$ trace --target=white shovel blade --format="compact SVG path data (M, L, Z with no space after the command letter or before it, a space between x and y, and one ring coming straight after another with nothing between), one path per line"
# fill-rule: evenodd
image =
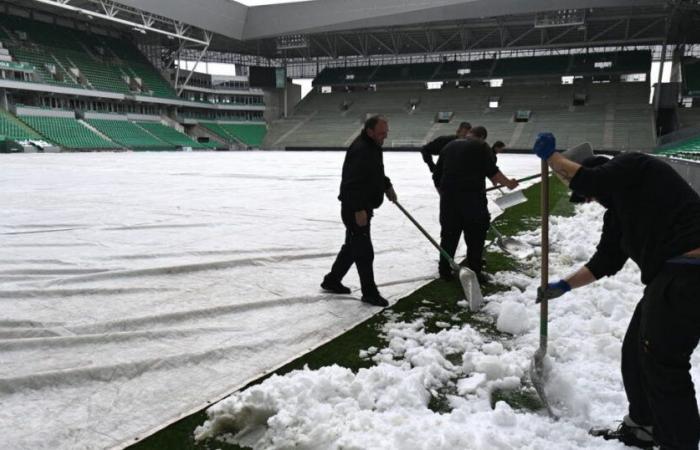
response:
M459 271L459 280L465 294L469 303L470 311L475 312L479 310L483 302L483 297L480 288L478 280L475 273L470 269L462 266Z
M497 239L497 243L501 249L519 259L525 259L529 258L534 255L534 251L533 247L524 242L518 240L513 238L504 237Z
M494 200L496 204L500 209L504 210L508 208L527 201L527 199L522 191L518 190L513 192L504 194Z

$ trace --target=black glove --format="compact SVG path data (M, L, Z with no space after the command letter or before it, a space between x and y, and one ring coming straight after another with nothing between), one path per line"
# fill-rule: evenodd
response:
M561 296L572 289L569 283L562 279L557 282L553 283L549 283L545 289L540 286L537 290L537 294L536 303L540 303L544 299L550 300Z

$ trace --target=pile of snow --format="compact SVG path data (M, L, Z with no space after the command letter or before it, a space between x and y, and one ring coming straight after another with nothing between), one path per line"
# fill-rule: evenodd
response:
M362 356L371 358L377 365L357 372L335 366L313 371L306 369L269 379L223 401L208 410L209 420L195 430L196 439L216 437L258 449L269 448L496 449L603 449L626 449L623 445L590 436L587 431L591 426L611 425L626 413L626 400L619 372L621 343L631 314L642 292L638 268L630 261L617 276L575 291L550 303L550 310L547 394L563 417L556 423L543 414L512 409L508 404L498 401L493 409L490 400L493 389L529 389L528 369L539 342L539 308L534 302L538 280L537 259L533 258L523 273L496 273L496 280L513 288L489 297L483 312L492 315L499 330L513 334L512 339L497 341L478 332L469 325L454 325L434 333L426 332L421 319L409 323L392 321L384 327L387 347L363 350ZM582 205L575 217L551 219L550 278L561 278L587 261L598 241L603 210L597 205ZM438 391L448 394L450 412L436 413L427 406ZM693 355L693 377L700 380L700 350ZM533 232L521 237L535 243L538 233ZM452 363L454 354L461 355L461 364Z

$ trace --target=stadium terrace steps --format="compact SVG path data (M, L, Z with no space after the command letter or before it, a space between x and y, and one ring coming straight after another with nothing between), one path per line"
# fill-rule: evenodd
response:
M14 140L24 140L43 139L38 133L16 118L4 110L0 110L0 134Z
M49 140L67 149L112 149L119 148L119 145L104 139L87 128L74 118L60 117L32 116L19 116L21 120Z
M588 140L597 149L622 150L651 150L656 142L651 129L653 113L648 101L649 85L644 82L573 85L551 84L529 85L507 85L497 88L483 86L461 89L451 87L435 90L400 88L389 88L373 91L335 92L324 95L314 90L296 107L291 118L274 122L265 143L267 148L301 147L342 147L357 130L367 114L382 114L388 117L390 131L385 146L421 145L428 137L454 133L458 123L463 121L486 126L489 132L489 143L500 139L515 148L530 148L538 132L548 130L556 134L560 148L566 148ZM435 116L440 110L455 113L450 123L435 125ZM529 121L516 123L513 118L517 110L530 110L531 114ZM573 106L573 92L585 92L587 97L586 105ZM301 127L284 138L284 134L314 112L320 112ZM494 97L500 98L499 108L489 108L489 100ZM408 108L411 99L417 102L417 108L411 113ZM343 104L348 105L346 112L340 108Z
M89 119L85 121L115 142L125 147L135 150L174 150L175 146L156 137L134 123L127 120Z
M654 153L671 157L700 161L700 136L696 136L692 138L683 140L676 143L665 145Z
M266 124L221 123L200 121L199 124L219 136L230 142L240 142L254 148L261 148L267 131Z
M157 138L174 146L179 147L190 147L194 149L213 149L217 148L216 143L200 143L185 134L178 131L170 127L158 122L148 122L138 121L136 124Z

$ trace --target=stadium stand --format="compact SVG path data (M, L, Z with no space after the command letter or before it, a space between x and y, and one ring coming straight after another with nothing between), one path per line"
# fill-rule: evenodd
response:
M432 79L439 67L439 63L416 63L418 64L392 65L379 66L372 76L372 82L377 83L395 81L428 81Z
M19 118L25 123L45 137L50 141L54 142L68 149L115 149L120 147L120 146L101 137L86 127L74 118L63 117L33 116L23 115Z
M683 88L684 88L685 95L692 97L700 97L700 59L698 58L688 57L683 59L681 67L682 67Z
M677 109L679 118L679 122L680 128L695 127L700 127L700 107L697 106L692 108L680 107Z
M210 131L229 142L240 142L252 148L261 148L267 131L265 124L221 123L200 121L199 123Z
M0 135L6 136L8 138L19 141L23 140L42 139L40 135L23 123L7 112L0 109Z
M564 85L555 80L550 83L505 84L497 89L478 83L469 88L458 89L452 85L430 91L419 85L387 88L374 91L361 90L323 94L317 91L312 92L298 105L290 118L274 122L265 141L264 148L305 147L344 147L359 132L361 124L368 114L381 113L389 118L390 130L385 146L418 146L440 135L454 132L455 123L466 121L487 126L491 140L502 140L511 148L529 149L537 132L547 128L560 138L562 149L588 140L598 150L650 150L654 147L653 112L648 102L649 84L645 82L631 83L589 83ZM436 115L442 111L453 112L450 123L436 123ZM518 110L530 110L530 118L524 122L515 122L514 117ZM574 93L585 93L586 100L583 105L573 105ZM499 98L498 108L489 108L489 100ZM414 110L409 106L416 103Z
M0 19L0 26L10 33L5 33L3 44L7 47L15 60L32 64L38 76L37 82L122 93L135 93L167 98L176 98L175 92L169 84L133 45L125 41L83 31L9 15L2 15ZM141 88L136 84L129 82L138 78L142 80Z
M656 154L672 157L690 160L700 161L700 135L696 135L696 136L667 145L663 146L656 150Z
M158 122L150 122L138 121L136 124L157 138L176 147L190 147L194 149L216 149L217 147L215 143L201 143L194 140L185 134L178 131L170 127Z
M625 73L648 73L651 63L651 52L646 50L620 52L586 53L563 55L476 60L472 61L448 61L441 63L429 63L397 64L371 67L365 66L342 68L324 68L314 80L312 85L319 86L349 85L356 84L425 81L444 81L477 80L488 78L512 78L542 76L558 76L611 75Z
M134 123L127 120L87 119L86 122L114 141L125 147L137 150L174 150L175 146L156 137Z
M446 62L441 64L434 76L433 80L437 81L452 80L458 80L478 78L487 78L489 77L494 64L492 60L475 60L477 61L463 62Z
M376 67L359 66L361 67L337 68L324 68L314 80L314 85L335 85L353 83L367 83L377 69Z
M510 58L498 60L491 76L498 78L543 75L561 75L567 73L567 68L569 64L570 56L566 55L564 56L549 56L526 58Z

